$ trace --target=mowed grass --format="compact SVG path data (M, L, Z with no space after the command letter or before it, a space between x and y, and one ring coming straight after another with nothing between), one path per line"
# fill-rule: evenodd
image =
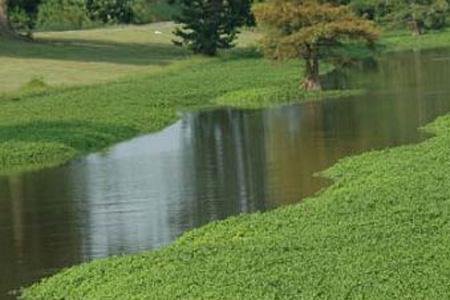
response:
M171 42L174 24L166 22L142 26L125 26L81 31L36 33L35 42L13 41L0 40L0 94L15 92L32 79L39 78L51 86L91 85L101 82L108 82L132 74L157 72L167 66L190 57L189 53L180 48L174 47Z
M175 37L171 34L176 26L173 22L162 22L148 25L136 26L118 26L106 28L76 31L50 32L39 32L34 35L34 42L14 41L7 41L0 39L0 95L16 92L26 85L30 80L40 79L50 86L59 87L86 85L92 85L133 75L157 73L181 61L188 64L193 55L186 50L173 45L172 41ZM241 48L256 45L260 36L255 30L244 30L239 39L238 44Z
M420 144L369 153L342 161L324 174L335 181L333 186L301 204L261 214L246 215L211 224L186 234L170 246L161 250L130 256L112 258L78 266L62 272L26 290L22 297L27 300L78 300L119 299L123 300L162 299L407 299L448 299L450 295L450 226L449 222L450 200L450 115L438 120L428 127L436 136Z

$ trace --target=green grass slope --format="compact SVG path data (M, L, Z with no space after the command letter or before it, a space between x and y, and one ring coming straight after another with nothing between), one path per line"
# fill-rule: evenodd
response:
M335 180L335 184L314 198L308 199L302 204L262 214L255 214L232 218L224 222L214 223L186 234L172 245L161 250L138 255L101 260L69 269L26 290L22 298L28 300L175 299L449 299L448 283L450 279L450 228L448 215L450 207L450 115L436 121L429 128L436 136L420 144L369 153L342 161L325 173Z
M0 95L15 92L32 80L38 78L42 80L51 86L67 86L92 85L109 81L135 74L150 74L159 72L168 66L192 57L188 52L171 44L172 34L174 27L173 23L156 23L151 25L139 26L123 26L79 31L51 32L36 33L34 42L15 41L0 39Z

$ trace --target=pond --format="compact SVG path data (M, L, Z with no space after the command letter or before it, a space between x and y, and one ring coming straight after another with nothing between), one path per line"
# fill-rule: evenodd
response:
M392 54L382 58L368 69L332 76L329 82L346 87L363 88L369 90L366 95L249 111L224 109L183 114L181 120L159 133L141 137L118 145L104 152L90 155L61 167L14 176L0 177L0 300L14 299L8 292L54 273L64 267L99 258L153 249L166 245L187 230L237 214L268 210L279 206L296 203L327 186L329 181L312 175L334 164L337 160L346 156L385 147L418 142L426 137L416 129L450 110L450 49Z

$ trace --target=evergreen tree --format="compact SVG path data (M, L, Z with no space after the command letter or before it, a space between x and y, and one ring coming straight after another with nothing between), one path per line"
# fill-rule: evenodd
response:
M251 12L251 4L252 0L177 0L181 7L181 11L180 15L176 17L176 23L182 24L181 28L177 28L173 33L181 39L174 41L176 45L188 47L195 53L203 54L212 56L216 54L218 49L226 49L234 46L233 42L239 32L239 28L245 25L252 25L254 21Z

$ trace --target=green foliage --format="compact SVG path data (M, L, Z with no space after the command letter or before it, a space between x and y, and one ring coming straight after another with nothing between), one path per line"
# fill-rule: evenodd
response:
M95 21L100 21L105 24L112 23L131 23L133 19L133 12L132 7L134 0L85 0L85 5L91 19Z
M429 29L435 29L433 30L442 29L446 24L446 19L448 14L449 6L446 0L419 0L411 1L397 0L392 3L392 11L388 16L389 19L393 21L405 24L417 35L422 34L424 30Z
M8 3L8 15L13 28L20 31L31 32L37 25L37 29L44 30L78 29L101 24L133 23L142 24L159 21L166 21L173 20L174 16L179 12L179 7L177 4L171 5L168 0L73 0L69 1L49 0L10 0ZM59 12L61 7L67 7L60 16ZM43 10L39 15L37 10Z
M38 8L41 3L41 0L7 0L8 8L8 17L11 24L14 29L20 31L24 31L28 33L34 28L37 16Z
M144 24L154 22L164 21L168 21L173 20L175 16L179 14L179 9L178 5L174 4L169 4L168 0L135 0L132 5L133 13L133 23L140 24Z
M30 93L40 92L45 91L49 89L49 85L41 78L37 77L39 78L34 78L29 81L21 88L21 92Z
M377 40L379 32L373 23L362 18L354 16L349 6L326 4L314 1L273 0L259 5L255 9L255 13L258 23L268 27L267 35L262 44L267 56L274 59L301 58L305 61L305 81L303 86L305 90L314 90L321 89L319 81L319 62L328 58L337 61L336 57L342 52L336 51L350 40L362 40L371 45Z
M425 28L429 29L438 30L444 28L446 25L449 9L449 5L447 1L445 0L437 0L432 3L432 4L430 9L428 10L426 16L425 14L424 20Z
M367 19L376 21L379 23L383 23L387 15L392 12L392 7L391 2L382 0L354 0L349 4L357 14L362 17Z
M28 14L31 16L35 16L37 14L38 8L42 1L43 0L9 0L7 4L8 4L8 8L12 9L19 8L23 10Z
M14 7L9 9L8 10L8 19L11 26L15 31L24 32L26 32L29 36L31 33L31 31L33 27L33 20L31 16L23 9L19 7Z
M352 0L351 5L359 15L376 21L394 28L399 27L408 28L414 33L418 35L424 33L425 30L439 30L445 28L449 12L449 5L447 0L395 0L391 1L375 0Z
M54 142L53 143L39 142L21 142L23 141L16 142L12 141L10 142L2 143L0 149L0 165L9 165L9 173L19 172L23 170L23 162L27 161L27 170L41 169L43 166L50 167L54 165L52 162L55 156L57 156L62 160L68 160L72 158L77 154L74 149L63 144ZM47 162L44 165L43 162ZM0 173L4 173L1 170Z
M44 0L44 1L39 8L37 19L37 27L42 30L67 30L87 28L92 26L93 24L88 15L88 12L85 6L84 0Z
M122 257L116 257L81 265L62 272L26 290L22 297L27 300L81 299L85 300L112 299L135 300L144 299L366 299L445 299L449 298L450 227L448 223L450 208L448 193L450 189L450 115L438 120L427 128L437 135L423 143L369 153L343 160L326 172L326 176L334 180L334 185L300 204L268 212L236 217L188 232L170 246L157 251Z
M236 107L242 109L258 109L303 101L312 101L358 95L364 93L364 91L358 90L342 90L320 91L306 92L298 89L297 83L289 85L281 86L275 86L263 88L251 89L244 89L228 93L215 99L215 103L220 106L231 107Z
M228 49L234 46L233 42L239 32L239 27L253 24L253 17L251 13L251 0L233 0L229 1L221 0L178 0L180 7L180 15L175 19L178 24L182 24L182 27L177 29L174 34L181 39L174 42L177 45L187 47L195 53L203 54L211 56L215 55L218 49Z

